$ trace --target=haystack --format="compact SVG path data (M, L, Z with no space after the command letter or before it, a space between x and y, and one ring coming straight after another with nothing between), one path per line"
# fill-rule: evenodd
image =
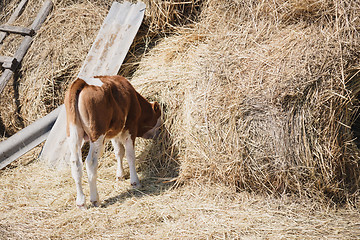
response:
M196 181L220 182L235 189L266 193L285 194L290 193L333 200L339 202L357 194L359 185L359 165L358 148L355 142L356 137L351 128L357 115L356 90L347 85L347 69L358 64L359 34L356 29L359 23L356 15L360 5L349 1L266 1L257 3L245 1L207 1L202 8L200 20L194 28L185 30L165 39L143 59L141 65L131 81L148 96L156 96L166 107L166 127L179 151L177 158L180 163L179 182Z
M333 200L337 203L358 195L359 187L359 153L353 128L357 115L358 99L357 71L346 72L358 66L359 33L360 19L356 16L360 9L360 3L348 0L295 1L279 1L211 0L185 2L149 0L145 22L122 70L140 92L152 100L157 100L163 105L165 122L162 135L155 144L139 141L138 146L147 153L140 156L140 162L147 163L141 169L162 177L177 177L178 184L193 181L225 184L234 190L274 194L292 194ZM51 17L40 31L23 64L22 72L16 92L6 100L1 98L1 116L5 130L9 132L17 124L4 124L13 122L13 113L6 116L5 112L17 112L25 125L44 115L62 102L64 91L79 69L107 11L107 5L100 1L77 3L70 1L58 1ZM17 110L4 110L3 101L10 103L18 93Z

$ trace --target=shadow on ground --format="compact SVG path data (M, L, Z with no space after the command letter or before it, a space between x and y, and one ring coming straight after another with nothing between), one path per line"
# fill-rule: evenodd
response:
M131 189L116 196L104 200L101 207L105 208L114 204L123 202L128 198L135 197L139 198L150 195L158 195L171 188L175 185L177 177L179 173L179 165L177 160L178 154L178 148L174 145L169 133L165 128L163 128L159 137L153 140L137 158L138 164L137 171L142 173L142 177L140 180L143 188L138 189Z

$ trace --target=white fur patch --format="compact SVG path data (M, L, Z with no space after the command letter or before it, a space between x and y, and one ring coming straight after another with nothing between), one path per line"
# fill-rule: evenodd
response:
M84 79L85 82L89 85L97 86L101 87L103 84L103 82L98 78L91 77L91 78Z

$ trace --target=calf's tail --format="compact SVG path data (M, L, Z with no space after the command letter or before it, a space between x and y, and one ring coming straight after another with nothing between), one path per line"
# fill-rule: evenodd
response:
M78 110L77 108L79 95L82 90L87 84L84 80L80 79L77 79L72 83L70 87L67 91L65 97L65 104L67 120L67 125L66 129L68 138L70 134L69 127L70 124L76 124L77 121L79 116L78 115Z

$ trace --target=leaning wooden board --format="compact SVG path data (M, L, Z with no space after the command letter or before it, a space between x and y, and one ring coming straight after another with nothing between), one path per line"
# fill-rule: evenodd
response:
M141 24L143 18L146 5L141 2L134 4L127 2L120 3L114 2L86 58L78 75L78 77L86 81L97 75L116 75L118 72L123 62L137 32ZM60 168L66 165L70 154L66 140L66 115L65 108L62 106L58 117L44 145L40 158L45 161L51 166Z
M95 75L113 75L117 74L139 28L141 24L144 14L146 5L141 2L134 4L127 2L120 3L114 2L105 20L91 49L90 50L78 76L85 79L85 80ZM51 166L61 167L66 165L69 154L66 141L66 114L63 104L54 111L25 128L5 141L0 142L0 169L1 169L45 140L46 140L40 158L45 161Z

